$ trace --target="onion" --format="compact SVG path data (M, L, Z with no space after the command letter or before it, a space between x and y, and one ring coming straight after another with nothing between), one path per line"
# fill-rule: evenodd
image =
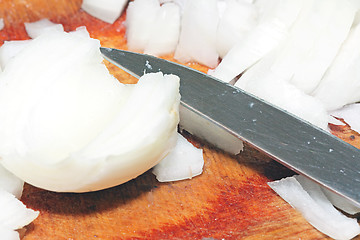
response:
M0 48L0 65L3 70L9 61L9 60L18 54L22 49L26 47L31 40L16 40L12 41L5 41L3 45Z
M128 0L104 0L100 1L96 0L83 0L81 8L88 13L93 16L99 19L108 23L113 24L120 16L126 6Z
M228 0L223 2L225 3L224 9L219 22L217 30L216 47L218 53L221 58L225 56L235 43L241 41L249 31L255 27L257 18L257 11L256 7L252 4L246 2L233 0Z
M316 88L325 72L335 57L342 43L348 34L353 21L355 12L352 6L348 2L341 0L306 0L303 8L293 26L288 37L285 42L278 46L279 49L278 54L274 55L271 71L278 72L286 78L298 88L302 90L306 93L310 93Z
M30 42L28 46L9 61L0 77L0 115L8 117L0 119L0 150L1 162L5 168L26 182L38 187L54 191L63 191L76 192L93 191L110 187L123 183L141 174L155 165L170 152L176 142L176 132L179 119L178 113L179 99L179 78L170 74L164 76L160 73L144 75L137 85L123 85L110 75L102 61L99 49L99 41L87 37L81 32L68 33L55 31L46 32Z
M18 232L14 230L3 227L0 226L0 237L1 235L2 239L9 240L20 240L20 237Z
M0 189L4 190L12 194L17 198L20 199L23 189L24 181L20 179L13 174L11 173L2 166L0 164Z
M42 19L40 20L35 22L27 23L23 23L25 24L25 28L27 33L31 38L35 38L47 31L51 30L64 31L64 29L62 25L60 24L56 24L47 19Z
M176 181L186 179L191 179L191 178L201 174L204 163L204 161L202 153L202 149L197 149L182 136L178 134L177 144L174 150L167 156L158 164L154 167L152 172L155 174L158 181L163 182Z
M301 213L308 222L320 231L329 236L335 239L350 239L360 234L360 227L355 218L349 218L344 215L333 207L333 206L326 197L318 185L301 176L297 176L293 177L289 177L278 181L268 183L270 187L294 208Z
M0 215L0 228L15 230L19 229L27 225L37 218L39 212L26 208L26 206L13 195L4 190L0 189L0 206L2 206L2 211Z
M157 0L135 0L129 4L127 11L126 27L126 36L129 49L135 51L142 51L148 54L159 56L174 52L178 42L180 30L180 7L174 3L164 3L161 7Z
M359 122L360 116L360 103L356 103L358 104L351 104L346 106L341 109L334 111L331 112L331 116L332 115L336 117L344 119L346 122L351 128L353 130L359 133L360 133L360 120Z
M340 49L335 59L318 86L313 93L313 95L324 103L328 111L332 111L340 108L347 104L353 103L360 100L360 27L359 23L352 28L350 33Z
M195 1L186 1L181 22L181 31L178 45L175 52L174 58L181 62L188 62L195 61L208 67L213 68L217 66L219 56L216 50L216 39L217 27L219 19L219 15L216 0L199 0Z
M302 0L292 0L282 1L277 0L269 1L271 3L271 9L269 6L269 11L266 11L267 15L261 17L262 21L245 36L243 40L234 45L222 60L215 70L212 75L228 83L263 57L273 49L287 36L289 28L291 27L302 7Z

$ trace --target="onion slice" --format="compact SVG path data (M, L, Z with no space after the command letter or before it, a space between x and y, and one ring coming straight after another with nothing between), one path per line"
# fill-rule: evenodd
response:
M178 45L175 52L174 58L181 62L189 62L194 61L214 69L218 64L218 58L219 56L216 50L216 40L217 28L219 17L218 9L216 0L202 0L192 1L188 0L185 4L181 22L181 30Z
M45 18L35 22L28 23L24 23L27 34L32 38L35 38L39 36L45 32L51 30L49 31L55 30L60 31L64 31L62 24L56 24Z
M96 0L83 0L81 8L88 13L93 16L105 22L112 24L118 19L126 6L128 2L128 0L104 0L100 1Z
M350 239L360 234L360 227L356 219L347 217L337 210L333 206L323 193L320 187L309 180L301 176L295 176L293 177L289 177L281 180L268 183L269 186L294 208L301 213L308 222L323 233L335 239Z
M203 153L202 149L197 149L182 136L183 135L178 134L177 144L172 152L167 156L158 164L154 167L152 172L156 175L157 180L161 182L177 181L179 180L190 179L201 174L204 164Z

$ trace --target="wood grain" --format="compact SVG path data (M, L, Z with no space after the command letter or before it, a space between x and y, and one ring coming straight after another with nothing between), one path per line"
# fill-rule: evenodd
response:
M128 183L106 190L82 194L49 192L26 184L22 200L28 207L40 211L40 216L26 228L23 240L54 239L107 239L111 240L126 239L327 239L327 237L316 230L298 213L273 192L267 185L269 181L292 175L293 173L261 153L247 146L239 156L231 156L208 145L185 133L183 134L196 146L204 149L205 167L202 175L190 180L160 184L149 171ZM16 1L0 1L0 17L4 18L6 26L0 33L0 43L9 40L28 38L22 23L46 18L64 25L66 31L71 31L80 26L86 26L92 37L99 39L103 46L126 49L124 16L111 25L91 17L80 9L81 0L18 0ZM334 134L360 148L360 136L347 126L339 127L332 125L331 128ZM110 71L123 83L136 83L135 79L106 62ZM196 64L189 65L206 73L206 68ZM167 60L173 58L166 56Z

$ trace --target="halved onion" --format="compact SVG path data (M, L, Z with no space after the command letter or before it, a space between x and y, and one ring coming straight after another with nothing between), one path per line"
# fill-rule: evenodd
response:
M11 41L5 41L3 45L0 48L0 65L3 70L9 61L9 60L15 56L23 49L24 49L31 40L15 40Z
M155 165L170 152L176 142L176 134L178 121L179 91L179 80L176 76L157 73L144 75L137 85L123 85L111 76L103 63L99 48L99 41L90 38L81 32L68 33L55 31L48 31L32 41L21 52L9 61L0 77L0 115L8 117L0 119L0 149L1 163L11 172L28 183L49 190L79 192L99 190L123 183L141 174Z

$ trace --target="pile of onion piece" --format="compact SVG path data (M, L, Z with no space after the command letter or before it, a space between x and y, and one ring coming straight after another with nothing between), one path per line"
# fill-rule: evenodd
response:
M211 68L208 73L224 81L229 82L274 104L326 130L328 123L343 124L332 117L344 118L354 131L360 132L359 123L360 107L356 102L360 101L360 33L359 14L360 4L355 0L193 0L159 0L107 1L100 6L97 0L84 0L82 8L90 14L111 24L126 10L126 36L129 49L159 56L171 53L181 62L197 62ZM163 148L144 169L139 169L130 176L124 176L123 180L103 179L101 175L79 180L80 187L76 189L67 189L69 183L57 184L55 179L51 179L48 186L43 186L43 179L49 176L30 176L24 171L29 165L18 168L24 155L32 167L40 165L58 165L59 178L65 176L60 172L71 165L75 167L83 161L92 158L95 162L101 158L111 162L108 158L112 140L122 140L111 134L120 123L110 123L114 116L104 116L100 132L105 128L98 139L92 139L87 148L80 138L78 146L83 147L81 151L75 150L70 146L62 146L72 154L53 159L51 163L44 161L54 152L41 152L41 144L49 144L47 137L33 144L34 136L43 134L32 130L42 128L45 121L37 122L36 115L51 108L50 103L35 107L46 93L42 92L46 78L45 74L43 80L28 99L33 99L20 113L34 118L32 122L5 123L12 126L12 132L0 131L3 136L14 136L13 146L5 145L5 137L0 138L0 153L16 160L12 162L3 157L0 178L0 200L17 207L16 214L10 209L7 215L0 215L0 219L12 219L20 215L23 222L4 224L0 220L0 234L11 239L19 239L16 231L36 218L39 213L28 209L15 199L20 197L24 180L36 186L55 191L92 191L116 185L135 177L160 162L153 170L160 181L170 181L193 177L201 173L203 162L200 150L194 148L175 132L178 119L174 116L169 128L160 132L167 133L167 140L162 144ZM28 57L53 38L60 39L65 35L89 41L91 55L82 55L77 59L91 59L80 64L97 66L109 86L103 86L105 94L122 95L114 103L113 107L125 104L142 84L147 81L173 83L164 99L171 99L163 116L177 111L178 100L176 86L176 76L151 75L139 80L139 87L118 86L102 65L97 43L91 41L85 29L81 28L73 33L64 33L61 25L52 23L46 19L25 25L29 36L42 44L30 43L34 40L6 43L0 50L0 65L4 72L11 72L11 68L28 61ZM358 209L299 175L268 184L305 217L315 228L335 239L350 239L360 233L360 228L355 218L346 217L332 205L350 214L359 213ZM79 117L79 122L95 114L86 106L87 113ZM182 157L178 155L193 151L192 157ZM66 136L57 140L62 144L68 141ZM186 171L178 174L173 171L182 167ZM134 143L134 149L141 149L142 143ZM5 77L0 72L0 88ZM181 163L185 159L196 159L190 163ZM142 91L155 91L149 85ZM71 162L73 157L81 160L77 163ZM4 98L0 100L0 111L7 112L1 109ZM189 166L196 166L191 170L189 175ZM98 150L89 151L98 145ZM67 85L57 87L68 89ZM70 132L79 125L73 125ZM60 159L67 159L62 165ZM96 166L89 166L90 171ZM41 97L33 98L40 93ZM82 87L86 85L80 81Z

